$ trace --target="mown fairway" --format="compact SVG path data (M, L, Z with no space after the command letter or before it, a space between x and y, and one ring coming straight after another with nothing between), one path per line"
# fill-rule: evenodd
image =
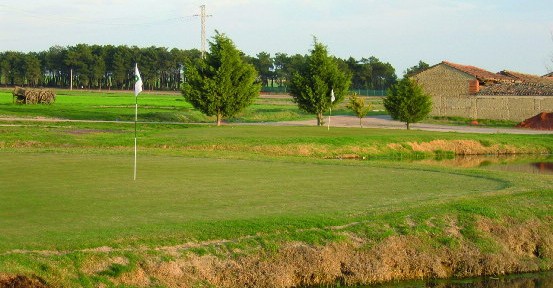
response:
M138 181L132 181L132 158L125 156L82 155L47 153L16 154L2 153L0 159L0 181L2 185L0 196L0 250L23 249L37 250L50 249L70 250L90 247L137 244L155 245L200 239L219 239L234 238L263 231L270 232L285 228L296 228L314 225L318 227L348 223L368 213L382 213L417 205L462 198L473 194L478 196L504 188L507 181L484 177L475 177L441 171L422 171L410 169L351 165L344 165L334 160L327 163L290 163L278 161L257 161L154 156L140 157Z
M13 105L11 89L0 89L0 116L23 117L47 117L65 119L86 120L123 121L134 121L134 109L135 100L133 94L129 92L112 91L83 91L57 90L56 102L50 105ZM191 105L185 101L181 94L176 92L156 93L141 93L138 101L140 106L139 121L196 123L215 122L215 117L208 117L193 109ZM255 103L234 117L225 120L231 122L267 122L309 119L314 117L299 110L289 97L259 97ZM384 114L381 97L370 97L367 101L373 104L372 108L379 111L371 112L370 115ZM333 111L338 114L346 114L351 115L351 111L345 108L345 103L343 103Z
M134 120L134 109L135 99L131 92L92 92L61 90L57 91L56 102L50 105L12 105L11 90L0 90L0 115L16 117L45 117L80 120L129 121ZM208 117L193 109L191 105L185 101L180 93L150 94L145 92L139 96L140 114L140 121L195 123L208 122L214 122L214 117ZM304 119L309 116L301 112L288 98L282 99L263 99L259 98L254 105L235 117L227 120L232 121L260 122L267 121L293 120Z

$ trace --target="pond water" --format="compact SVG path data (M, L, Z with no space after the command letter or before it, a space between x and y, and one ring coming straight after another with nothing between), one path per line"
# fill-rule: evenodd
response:
M452 159L432 160L418 160L413 162L447 167L468 168L476 168L490 170L496 170L523 173L553 175L553 155L532 156L524 155L479 155L475 156L458 156ZM488 277L469 279L454 279L423 281L398 282L379 285L363 286L356 286L359 288L389 288L393 287L406 288L424 287L443 288L503 288L526 288L549 287L553 288L553 271L540 273L512 275L499 277Z
M468 156L458 156L452 159L433 160L420 160L415 162L420 163L449 167L472 168L477 168L525 173L536 174L546 174L553 175L553 156L551 155L536 156L520 155L472 155Z
M422 281L410 282L399 282L382 285L362 286L358 286L358 288L416 288L420 287L445 288L522 288L553 287L553 271L548 272L513 275L498 277L490 277L469 279L457 280L438 280L427 282Z
M500 288L524 288L553 287L553 271L546 272L525 274L510 275L498 277L487 277L467 279L452 279L423 281L417 281L397 282L377 285L361 286L322 286L318 288L326 287L361 288L431 288Z

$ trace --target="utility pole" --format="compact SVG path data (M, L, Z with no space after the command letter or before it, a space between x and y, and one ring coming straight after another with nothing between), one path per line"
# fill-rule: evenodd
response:
M205 59L206 47L206 17L210 17L212 15L206 15L205 6L206 5L201 5L200 8L201 10L199 15L197 14L193 16L199 16L201 19L201 51L202 59Z

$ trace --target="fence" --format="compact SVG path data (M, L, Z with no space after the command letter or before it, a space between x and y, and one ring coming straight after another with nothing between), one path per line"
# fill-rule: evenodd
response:
M362 96L386 96L386 91L384 90L380 90L360 89L350 89L350 94L354 94ZM279 87L262 87L261 92L265 93L276 94L287 94L289 93L289 89L285 86L281 86Z
M350 89L350 93L352 94L356 93L355 94L362 96L386 96L386 90L380 90L362 89Z

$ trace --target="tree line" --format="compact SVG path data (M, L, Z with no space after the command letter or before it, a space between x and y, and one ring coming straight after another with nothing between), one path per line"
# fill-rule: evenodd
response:
M134 82L134 63L139 63L141 72L143 76L145 88L151 90L178 90L182 81L182 71L185 64L196 58L200 57L201 52L195 49L189 50L169 49L161 47L153 47L143 48L123 46L78 44L78 45L66 47L56 46L50 48L46 51L25 53L9 51L0 53L0 84L7 86L21 85L35 87L39 86L61 88L69 88L71 81L71 74L73 77L72 86L90 89L131 89Z
M223 118L232 117L253 103L261 88L259 78L263 82L269 79L261 76L254 66L259 58L269 59L271 57L258 57L258 59L249 59L254 64L246 62L247 57L237 48L232 40L225 35L216 31L213 41L209 42L210 48L205 58L193 62L185 73L186 80L183 85L182 96L196 109L209 116L216 116L218 127L222 124ZM313 48L308 55L302 57L298 63L297 69L292 71L290 81L290 94L293 100L301 110L316 115L318 127L324 124L323 114L329 112L349 94L350 102L348 106L360 120L369 112L371 106L365 104L364 99L354 94L350 94L350 87L353 73L343 62L329 54L326 46L314 38ZM422 88L413 80L406 76L400 81L392 85L383 103L394 119L405 122L409 130L410 124L422 120L431 110L431 97L423 92ZM425 62L420 61L418 65L410 68L406 71L406 75L411 74L428 66ZM270 60L264 63L269 67ZM372 63L370 58L367 63Z
M148 90L170 90L177 91L181 89L186 70L201 58L201 53L198 49L183 50L174 48L170 50L164 47L154 47L141 48L134 46L125 46L77 44L69 47L53 46L46 51L25 53L12 51L0 52L0 86L18 86L68 88L72 82L73 87L92 89L132 89L134 73L134 63L138 63L144 82L144 88ZM273 56L266 52L261 52L254 56L248 56L241 52L241 56L245 62L253 65L258 74L257 80L263 87L288 87L295 71L299 71L306 63L308 55L277 53ZM351 75L351 89L386 90L398 81L395 70L391 64L383 62L374 56L367 58L356 59L352 57L345 59L334 57L341 70L348 71Z

